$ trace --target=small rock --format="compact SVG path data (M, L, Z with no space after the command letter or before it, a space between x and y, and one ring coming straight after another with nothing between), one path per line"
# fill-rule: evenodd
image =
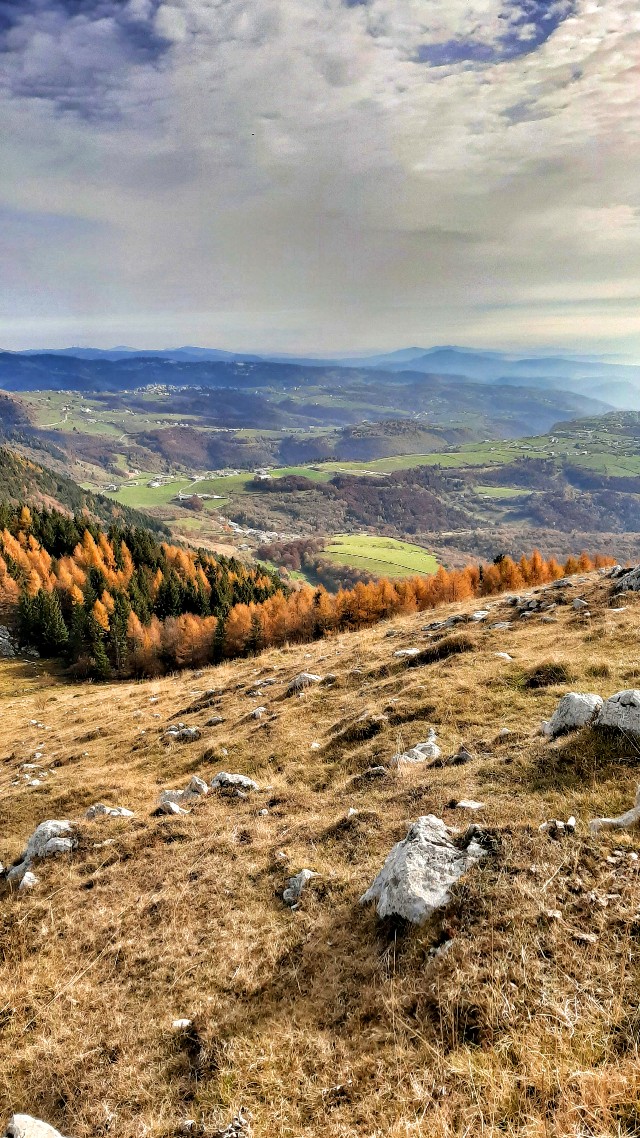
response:
M453 801L450 808L472 811L477 811L485 808L485 804L475 800L465 800Z
M126 808L117 806L108 806L102 803L96 803L88 808L85 814L86 820L93 820L97 817L101 816L110 817L122 817L129 818L134 817L134 812Z
M572 603L572 607L577 611L581 610L585 610L589 607L587 602L580 598L575 598Z
M391 761L392 765L398 765L401 763L422 763L428 760L439 760L442 753L436 742L436 733L434 729L430 727L429 731L427 741L417 744L412 748L402 753L398 753L393 756Z
M209 789L205 781L194 775L185 789L181 790L163 790L159 797L159 809L165 813L172 814L187 813L185 807L191 804L203 796L207 795Z
M503 652L496 652L495 657L503 660L507 662L512 662L513 658L509 653Z
M211 783L211 789L238 789L246 791L257 791L259 788L257 783L245 775L221 771L216 774Z
M287 885L282 894L284 903L290 907L296 906L299 902L303 891L309 880L319 875L308 869L303 869L296 875L288 880Z
M421 649L416 647L411 647L413 648L408 648L397 650L393 653L394 658L410 657L414 657L420 654Z
M172 1021L172 1029L176 1031L185 1031L192 1026L192 1020L187 1018L180 1018Z
M30 889L36 887L39 883L39 878L31 871L27 871L22 878L18 887L20 891Z
M224 722L223 717L219 716L214 716L206 721L205 726L210 727L218 726Z
M600 829L607 828L627 828L640 822L640 784L637 789L634 807L618 817L608 818L596 818L589 822L589 828L592 833L597 833Z
M293 693L301 691L312 685L322 682L322 676L306 672L302 672L292 679L287 688L287 693Z
M260 720L267 711L266 707L260 706L254 709L251 713L251 718L258 720Z

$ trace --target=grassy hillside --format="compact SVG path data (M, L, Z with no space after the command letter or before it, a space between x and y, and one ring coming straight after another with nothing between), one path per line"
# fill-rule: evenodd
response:
M369 572L374 576L383 576L391 578L434 573L438 566L437 560L423 548L389 538L377 537L364 534L336 535L325 548L324 554L330 561L349 566Z
M634 741L584 730L549 744L537 732L567 689L610 693L636 684L640 598L627 596L623 612L611 608L610 584L594 575L546 597L558 605L542 619L516 620L505 598L492 601L491 623L512 619L508 630L473 624L462 631L467 651L450 654L451 636L421 632L424 616L406 616L370 630L143 684L67 686L36 664L0 663L1 857L7 863L19 855L34 827L46 817L77 820L75 853L42 863L38 888L0 899L0 1115L27 1110L78 1138L114 1133L120 1138L171 1138L189 1117L211 1134L244 1105L260 1138L392 1138L630 1136L638 1132L638 938L640 838L634 830L589 835L587 820L629 808L635 795L638 763ZM357 901L416 817L432 812L461 830L473 819L491 835L493 852L454 887L449 906L420 929L383 921ZM155 817L159 789L184 786L194 773L208 779L221 768L255 777L261 789L245 798L203 797L187 817ZM447 755L464 743L473 757L462 767L389 766L391 755L425 738L433 726ZM316 872L295 912L281 902L286 880L305 866ZM336 677L333 683L287 698L286 685L301 669ZM83 821L85 808L98 801L131 807L135 819ZM539 831L541 822L576 815L577 832L558 841ZM199 727L201 737L188 745L165 737L176 721ZM393 655L400 647L435 647L417 667ZM21 764L35 762L49 773L32 786ZM469 797L486 805L474 816L452 805ZM575 595L588 599L590 619L571 607ZM379 780L362 776L375 765L388 768ZM261 721L249 714L258 703L267 706ZM459 603L437 615L471 609ZM183 1016L192 1026L171 1028Z

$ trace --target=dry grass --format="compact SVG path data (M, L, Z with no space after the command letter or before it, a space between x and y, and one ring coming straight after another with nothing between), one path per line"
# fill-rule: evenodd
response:
M474 649L411 667L392 658L398 646L429 646L417 615L372 630L155 682L71 686L28 665L2 664L0 744L0 858L11 861L39 821L52 817L82 818L85 806L100 800L135 808L136 820L81 822L75 855L41 865L38 890L0 898L0 1117L21 1109L51 1121L73 1137L169 1138L186 1116L218 1126L245 1104L259 1138L444 1138L498 1135L554 1138L640 1134L639 991L640 868L627 854L640 849L639 834L587 835L588 818L628 808L634 797L640 754L633 742L581 732L549 746L536 733L567 685L527 686L526 678L550 662L570 670L571 688L608 694L637 682L638 601L619 614L608 612L606 584L592 577L585 588L593 616L589 624L564 605L554 625L534 619L503 631L468 626L462 634ZM434 812L462 828L469 819L446 804L464 796L486 802L481 821L495 834L495 854L461 883L448 910L420 930L383 923L357 903L393 844L420 813ZM152 817L160 787L184 785L193 772L209 777L222 768L253 775L264 789L248 800L208 797L184 818ZM356 776L425 737L434 725L445 751L466 743L475 759L465 767L405 770L373 782ZM17 769L41 748L53 772L39 789L12 785ZM288 910L279 898L287 877L305 866L317 871L297 912ZM337 673L335 684L285 698L286 682L300 670ZM573 813L580 820L577 836L555 842L537 831L542 820ZM200 742L165 744L160 731L175 719L203 727ZM170 1022L183 1015L194 1020L191 1032L176 1035ZM247 715L259 703L269 710L259 723ZM493 602L496 621L509 614L505 601ZM203 723L218 712L226 722L208 729ZM513 664L496 659L495 651L510 652Z

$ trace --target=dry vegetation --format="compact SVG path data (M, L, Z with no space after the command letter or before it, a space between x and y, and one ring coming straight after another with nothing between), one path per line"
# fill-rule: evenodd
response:
M567 591L590 599L590 622L563 604L554 624L535 617L503 631L467 625L472 651L426 654L417 667L392 657L398 647L428 645L423 614L398 618L368 630L159 680L115 685L68 684L37 666L6 662L1 665L0 810L2 860L17 857L35 826L45 818L79 818L96 801L130 806L136 819L81 822L75 854L40 865L38 889L0 899L0 1117L21 1109L46 1119L74 1137L169 1138L187 1116L212 1127L227 1121L241 1104L250 1109L256 1138L452 1138L456 1136L616 1136L640 1134L639 993L640 879L639 834L588 835L587 819L632 805L640 753L630 741L584 731L549 745L535 733L567 688L608 694L638 684L637 637L640 599L617 615L608 609L610 585L594 575ZM483 800L482 824L495 835L495 853L457 885L450 907L419 930L383 922L357 902L394 844L418 815L433 812L463 829L469 816L447 804L464 796ZM250 774L264 789L246 800L208 796L186 817L154 817L158 791L222 769ZM446 754L465 743L475 758L463 768L406 768L374 782L357 776L425 737L434 725ZM40 788L11 785L20 764L32 760L39 743L53 772ZM286 878L304 866L317 870L298 911L287 910L280 897ZM335 683L285 698L285 683L301 670L337 674ZM578 832L558 842L537 831L541 821L573 813L578 817ZM202 727L202 739L189 744L163 742L161 730L175 720ZM501 597L491 603L496 622L511 614ZM189 1032L171 1031L173 1019L193 1019ZM354 722L366 711L376 729L360 730ZM259 723L248 714L260 703L269 711ZM217 728L203 726L214 713L225 719ZM474 607L469 601L442 610L444 614Z

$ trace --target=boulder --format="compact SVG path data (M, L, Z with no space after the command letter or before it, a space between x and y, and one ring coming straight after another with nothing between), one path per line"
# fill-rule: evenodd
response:
M240 774L221 771L213 778L211 785L211 789L224 789L248 791L257 791L259 788L257 783L247 776Z
M303 690L312 685L322 682L323 677L319 675L306 672L301 672L289 682L287 689L287 693L295 693Z
M102 803L96 803L89 807L84 815L87 820L93 820L98 817L120 817L129 818L134 817L134 812L126 808L118 806L108 806Z
M634 689L629 689L618 692L607 699L602 705L596 720L597 727L617 729L627 734L640 735L640 690Z
M19 862L10 869L7 874L7 880L10 885L19 886L28 871L30 871L33 863L39 860L65 853L69 853L73 850L75 842L72 836L72 824L66 820L47 820L38 826L29 840Z
M592 833L597 833L600 829L607 828L628 828L640 822L640 784L637 789L634 807L623 814L619 816L611 818L606 817L593 819L589 824L589 828Z
M481 834L477 826L471 826L458 846L453 843L450 830L442 820L433 815L419 817L411 826L405 838L394 846L371 886L360 899L361 904L376 902L378 917L396 916L419 925L450 901L450 887L486 853L477 839Z
M561 700L550 720L542 725L542 733L553 739L559 735L585 726L593 721L600 712L604 702L600 696L593 694L571 692L566 694Z
M50 1125L31 1116L24 1114L15 1114L9 1121L4 1132L4 1138L62 1138L60 1132Z
M405 752L395 754L391 761L392 765L398 765L401 763L422 763L428 761L432 761L439 760L441 756L441 750L436 742L436 734L435 729L431 728L428 735L427 741L417 744Z
M159 808L162 813L187 813L185 808L197 801L199 797L207 795L209 790L206 781L194 775L185 789L181 790L163 790L159 797Z

